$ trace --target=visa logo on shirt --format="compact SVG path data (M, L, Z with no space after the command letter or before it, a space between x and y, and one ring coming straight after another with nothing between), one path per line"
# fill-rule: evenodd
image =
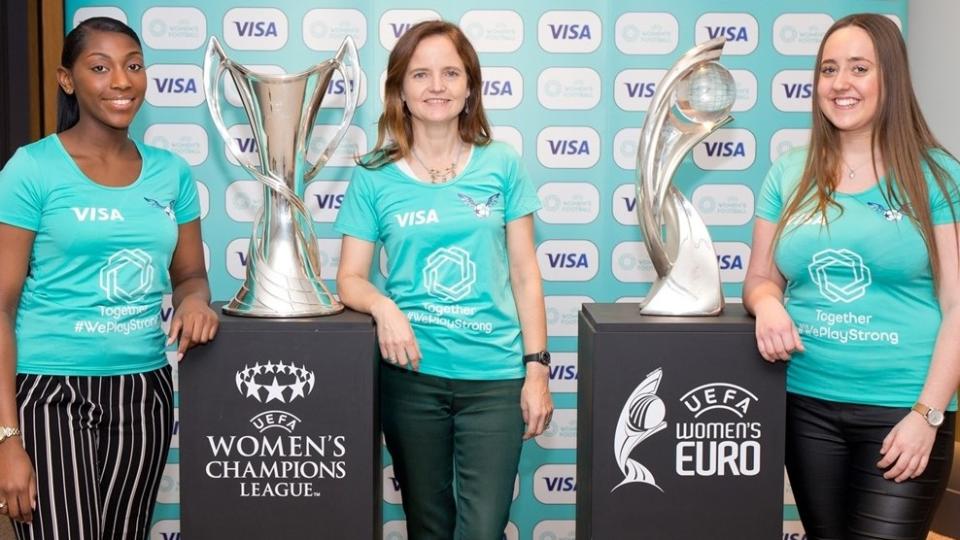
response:
M94 221L124 221L124 217L118 209L91 207L72 207L71 209L75 215L76 219L81 222Z
M433 208L428 210L421 210L398 213L394 215L400 227L405 227L409 225L421 225L439 222L438 214Z

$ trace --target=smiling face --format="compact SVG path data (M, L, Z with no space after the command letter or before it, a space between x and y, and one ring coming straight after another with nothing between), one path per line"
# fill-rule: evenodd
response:
M404 75L401 96L410 112L412 123L439 125L450 124L456 128L460 113L464 108L466 100L470 95L465 67L453 43L448 37L441 35L434 35L425 38L418 44L410 60Z
M818 104L825 117L840 131L852 134L870 133L876 119L881 96L881 74L873 41L865 30L856 26L847 26L832 33L825 43L819 68L819 80L816 88Z
M58 67L58 81L65 92L76 96L79 107L79 124L94 122L115 129L127 130L142 103L146 92L147 81L142 51L135 41L125 34L114 32L92 31L85 40L84 49L70 68Z

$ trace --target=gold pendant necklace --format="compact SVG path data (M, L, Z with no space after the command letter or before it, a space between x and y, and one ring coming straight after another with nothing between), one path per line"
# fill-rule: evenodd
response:
M428 167L419 156L413 147L411 147L411 152L419 164L425 169L429 176L432 184L444 183L455 177L457 172L457 167L462 149L463 145L461 141L453 161L449 167L440 169Z

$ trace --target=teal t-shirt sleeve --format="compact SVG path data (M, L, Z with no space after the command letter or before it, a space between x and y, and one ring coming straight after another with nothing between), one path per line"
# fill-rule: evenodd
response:
M37 164L24 148L20 148L0 171L0 222L36 232L40 229L41 216L43 205L43 198Z
M200 215L200 208L198 190L191 170L188 164L179 156L174 156L175 162L178 169L179 189L178 198L175 204L174 212L177 218L177 223L181 225L197 219Z
M776 161L771 167L766 176L761 186L757 199L755 215L760 218L774 223L778 222L783 209L783 200L782 187L784 176L783 158Z
M502 144L505 154L507 174L504 213L504 221L509 222L538 210L542 206L526 168L512 147L503 143L493 143Z
M943 152L935 151L932 155L934 160L943 168L947 175L943 180L949 194L950 198L945 197L943 192L937 184L928 167L924 164L922 168L927 178L928 188L931 207L931 214L933 225L939 225L953 223L960 220L960 177L960 164L951 156Z
M372 175L377 174L376 170L371 171L357 165L343 199L334 227L334 231L371 242L376 242L380 236L380 229L375 205L372 182Z

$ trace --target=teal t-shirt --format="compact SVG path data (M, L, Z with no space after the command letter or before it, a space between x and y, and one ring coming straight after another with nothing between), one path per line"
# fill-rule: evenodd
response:
M394 163L373 171L357 166L343 201L335 226L337 232L374 243L382 242L388 257L385 292L409 318L422 354L420 372L453 379L488 380L522 378L525 373L522 363L522 344L516 307L510 283L505 224L537 210L541 204L518 155L506 144L494 141L488 145L474 147L469 161L460 175L445 184L429 184L416 180Z
M826 227L818 213L814 219L794 218L786 228L775 252L775 263L787 281L785 307L799 330L806 352L793 354L787 370L787 388L790 392L833 401L893 407L910 407L917 401L926 378L942 316L934 288L928 252L916 225L884 199L883 179L876 186L857 194L836 193L834 198L844 211L829 207ZM755 216L776 224L795 190L805 167L806 149L796 149L781 157L772 167L761 188ZM926 164L923 168L927 181L934 226L954 222L949 201L943 196ZM942 152L934 151L931 156L949 173L948 186L953 194L960 176L960 164ZM952 201L956 212L960 217L960 201ZM956 410L955 396L948 409Z
M131 185L120 188L103 187L86 177L63 147L57 135L51 135L19 149L0 172L0 222L36 232L16 320L17 366L18 373L58 375L116 375L149 371L165 365L165 337L160 327L161 295L171 287L168 270L178 237L178 225L199 218L198 194L188 164L168 151L136 143L143 161L140 175Z

